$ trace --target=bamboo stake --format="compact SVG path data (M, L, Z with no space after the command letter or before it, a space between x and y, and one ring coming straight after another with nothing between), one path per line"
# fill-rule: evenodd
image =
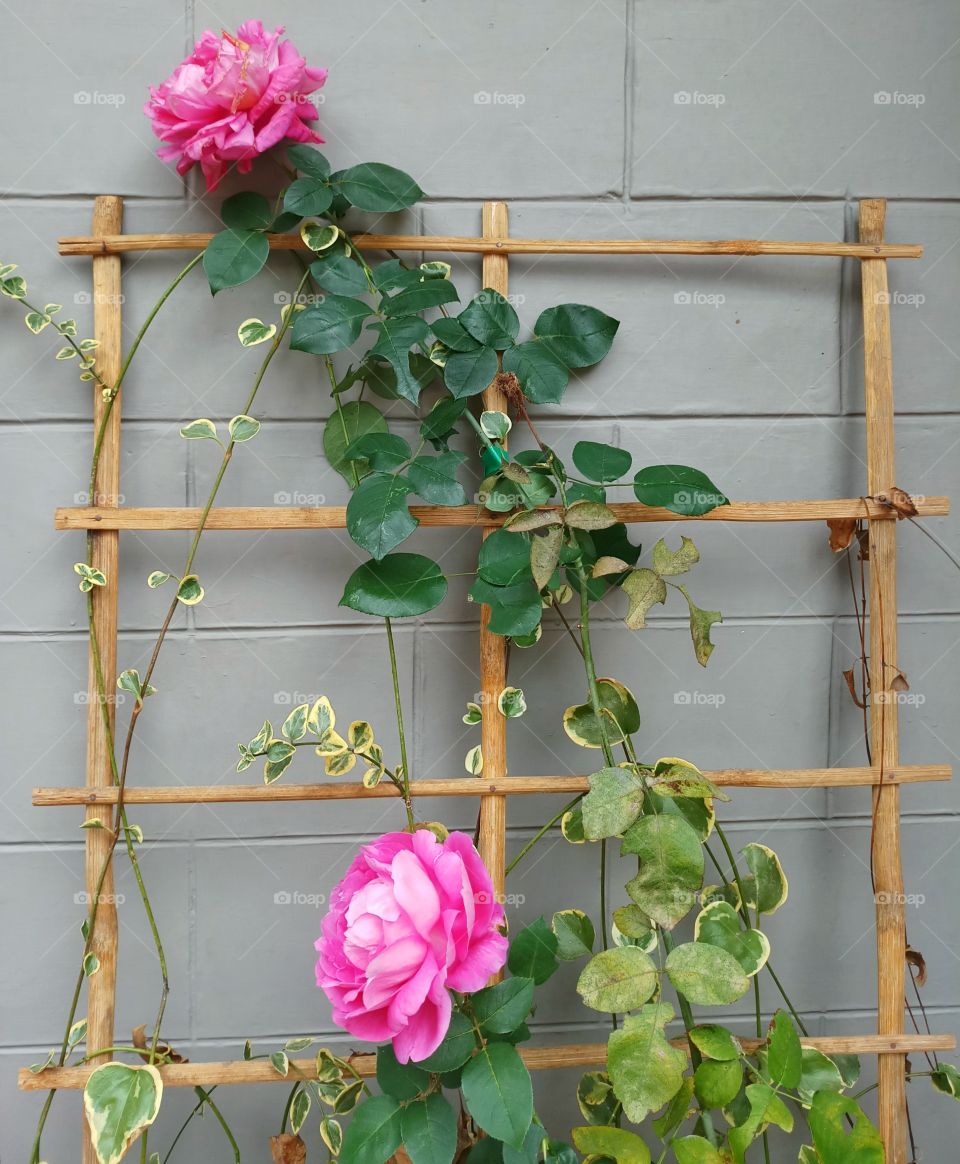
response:
M372 251L401 251L492 254L604 254L732 256L786 256L872 258L917 258L923 255L923 247L915 244L883 244L867 245L839 242L756 240L545 239L508 238L506 220L502 234L484 233L483 237L358 234L353 238L361 249ZM101 237L70 236L59 239L59 254L64 255L95 255L164 250L203 250L214 236L209 233L184 234L132 234ZM277 250L307 249L298 234L268 235L271 248Z
M371 789L356 781L334 783L222 785L133 787L125 790L124 803L148 805L173 804L297 802L399 797L396 786L384 782ZM764 788L860 787L891 783L915 783L951 780L951 767L942 765L904 766L882 772L877 768L861 767L794 770L732 769L703 772L706 777L719 787ZM469 777L412 781L409 790L413 797L471 797L523 795L569 795L589 791L588 776L528 776L473 779ZM33 789L32 802L34 806L109 805L117 803L117 788L43 787Z
M906 936L900 842L900 800L898 787L884 784L874 789L871 853L877 929L878 1034L895 1037L903 1032ZM869 529L870 586L870 714L873 755L882 771L899 763L898 708L891 684L897 675L896 526L871 522ZM894 487L894 415L890 321L886 260L881 259L862 262L862 294L868 491L872 494ZM889 1056L879 1062L878 1111L887 1164L905 1164L907 1157L905 1062L902 1056ZM886 204L884 200L863 200L859 208L860 241L876 245L883 240Z
M507 775L506 719L498 709L498 696L507 684L507 648L505 639L489 630L491 607L482 604L480 618L481 747L485 780L497 781ZM505 889L506 839L506 797L498 793L481 795L478 826L478 850L490 874L496 899L502 901ZM482 265L483 286L506 296L508 292L508 259L506 254L484 254ZM482 231L486 238L507 236L509 226L507 205L502 202L484 202L482 210ZM507 411L507 398L494 381L482 394L483 410ZM491 980L498 981L501 975L497 973Z
M686 517L658 507L648 507L638 502L612 503L610 507L619 520L627 523L703 521L749 523L817 521L864 518L880 522L896 521L896 514L889 506L862 498L840 499L771 501L734 501L699 517ZM203 511L194 507L124 507L113 509L90 507L60 507L55 512L54 527L59 530L96 529L120 529L164 531L197 529ZM211 510L204 530L338 529L346 527L346 507L220 507ZM497 528L510 515L490 512L477 505L449 507L412 505L410 511L423 526ZM915 499L920 517L946 516L949 512L949 498L936 496Z
M114 1034L118 931L112 862L102 884L90 949L99 961L99 970L87 980L87 1045L94 1048L113 1046ZM105 574L108 584L93 589L93 623L99 646L104 689L108 696L116 690L119 568L119 532L102 528L92 533L91 565ZM96 353L98 374L110 385L119 375L122 345L121 310L121 261L118 255L101 255L91 259L95 338L101 341ZM88 661L88 693L86 785L93 789L113 786L109 739L100 702L94 652L91 644ZM119 505L121 399L115 399L104 432L93 497L88 500L99 508L114 509ZM104 862L109 859L114 815L109 807L105 810L88 808L85 818L101 817L104 828L85 830L85 878L88 901L93 901ZM115 234L122 230L123 202L120 197L102 196L95 199L93 214L93 234ZM93 381L93 434L99 432L108 404L103 399L100 385ZM82 1153L84 1164L96 1164L96 1155L84 1120ZM109 700L107 707L111 735L115 726L115 701Z
M204 1086L264 1083L287 1083L299 1077L315 1078L316 1059L291 1059L289 1075L282 1078L268 1060L228 1061L200 1063L190 1062L158 1066L165 1087ZM881 1062L910 1053L934 1050L951 1051L957 1046L953 1035L902 1035L895 1037L867 1036L801 1037L801 1045L816 1048L826 1054L877 1054ZM607 1043L594 1043L518 1049L526 1065L533 1070L603 1065L606 1061ZM18 1073L18 1087L25 1091L83 1088L93 1066L48 1068L36 1074L25 1068ZM348 1058L351 1065L362 1077L375 1076L376 1058L373 1054L354 1054ZM753 1053L765 1040L743 1037L740 1041L746 1053ZM685 1038L670 1039L673 1046L687 1051L688 1045Z

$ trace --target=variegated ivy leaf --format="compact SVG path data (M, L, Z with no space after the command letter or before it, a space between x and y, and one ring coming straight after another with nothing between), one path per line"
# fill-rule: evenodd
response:
M346 750L333 755L328 755L325 759L325 770L327 775L333 777L344 775L350 771L355 766L357 757L353 752Z
M306 735L309 712L309 706L306 702L294 708L287 717L281 728L281 735L292 741L299 741Z
M177 599L183 604L189 606L198 604L204 598L204 589L200 584L197 575L190 574L181 579L177 591Z
M5 279L17 268L17 264L8 263L0 265L0 279Z
M32 1074L38 1074L43 1071L53 1063L56 1056L55 1050L51 1049L44 1061L32 1064L28 1069Z
M74 347L66 346L57 351L55 355L55 360L67 360L71 359L78 354Z
M527 709L526 701L522 690L516 687L505 687L498 697L498 707L502 715L507 718L520 718Z
M289 766L292 761L293 755L293 751L289 755L285 755L276 760L268 760L264 769L264 784L270 784L277 780Z
M84 593L89 592L95 586L105 586L107 581L105 574L83 562L78 562L73 565L74 572L80 577L79 588Z
M101 818L95 817L83 821L79 827L82 829L92 830L103 829L105 826Z
M483 767L483 757L481 748L479 745L470 749L466 755L465 760L465 770L472 775L477 776L481 774Z
M270 1054L270 1063L280 1076L286 1077L289 1071L289 1060L287 1055L283 1051L278 1051Z
M290 1107L290 1120L291 1130L295 1135L299 1133L309 1114L311 1106L311 1097L308 1090L304 1088L296 1092Z
M128 825L127 832L133 842L136 843L143 844L144 836L141 826L133 824L135 825Z
M419 268L423 273L424 277L428 279L448 279L452 271L451 264L441 261L429 261L420 264Z
M508 435L512 427L512 422L509 416L501 411L483 411L480 417L480 425L485 435L494 440L501 440Z
M274 739L268 742L265 753L268 761L273 762L279 762L283 760L289 760L294 755L296 750L293 744L281 739Z
M54 324L55 329L63 336L72 338L76 336L78 332L76 320L71 319L67 319Z
M269 742L273 737L273 730L270 721L266 720L258 733L248 745L248 750L254 755L259 755L264 753Z
M362 781L364 787L371 789L377 786L382 779L384 772L383 768L377 767L371 767L363 774Z
M328 249L336 242L340 235L339 228L333 225L324 225L313 221L303 223L300 230L301 237L305 245L313 252L319 253Z
M94 350L100 346L100 340L93 338L85 338L80 340L78 345L81 351L85 353Z
M256 436L261 427L261 423L253 417L244 414L233 417L230 421L228 426L231 440L235 443L241 443L249 440Z
M343 1134L341 1126L336 1120L330 1117L325 1117L321 1120L320 1133L323 1142L333 1157L338 1156L342 1147L343 1139Z
M286 1041L283 1048L287 1053L296 1053L306 1049L312 1045L314 1041L313 1037L309 1036L299 1036Z
M117 1164L126 1154L129 1147L155 1119L160 1107L163 1089L162 1077L156 1067L146 1064L134 1067L123 1063L108 1063L94 1069L84 1088L84 1106L88 1128L99 1164Z
M349 726L347 739L350 748L360 752L366 752L374 742L374 732L372 727L367 721L353 721Z
M562 836L571 844L582 844L586 842L583 824L582 812L579 807L566 812L562 817L560 824Z
M775 852L768 847L757 843L750 843L742 850L751 874L741 878L744 896L743 904L761 913L774 913L788 898L788 883L782 866Z
M320 696L311 709L308 719L308 729L321 738L335 726L336 720L334 710L326 696Z
M27 287L25 280L20 276L13 276L4 279L0 279L0 293L7 297L19 300L25 298Z
M466 706L467 708L466 712L462 718L463 723L469 725L474 725L482 722L482 711L480 705L474 702L468 702Z
M118 689L126 691L134 695L138 702L155 693L157 689L150 684L144 685L138 671L134 669L126 669L118 676L117 683Z
M39 334L42 330L52 322L50 316L42 312L31 311L26 314L24 321L29 330L35 334Z
M186 439L211 439L220 443L216 426L213 421L205 418L199 418L191 422L179 430L180 436Z
M240 758L236 766L236 771L240 773L246 770L252 763L255 757L253 753L242 744L238 744L238 749L240 753Z
M94 975L100 969L100 961L96 955L91 952L84 957L82 965L84 976L88 978Z
M277 329L276 323L266 324L257 318L250 318L245 320L238 326L237 333L240 343L245 347L255 346L271 339L276 335Z
M48 303L43 307L43 313L51 317L62 310L62 304Z
M347 742L336 731L331 728L326 731L320 738L319 742L316 747L316 754L325 757L330 757L335 756L347 751L348 747Z
M162 585L171 578L171 574L161 571L153 571L148 575L147 582L148 587L153 588L157 588Z

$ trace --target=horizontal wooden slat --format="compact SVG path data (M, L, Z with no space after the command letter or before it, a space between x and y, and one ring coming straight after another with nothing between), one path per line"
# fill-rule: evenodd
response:
M883 258L917 258L923 255L923 247L916 244L867 244L836 242L757 240L539 239L458 236L428 236L357 234L352 239L363 250L419 251L457 253L548 254L648 254L752 256L775 255L821 257ZM128 234L101 237L71 236L59 238L59 254L64 255L94 255L161 250L196 250L205 248L213 236L209 233L182 234ZM268 235L272 250L307 249L298 234Z
M266 1060L171 1064L158 1067L165 1085L170 1087L289 1082L299 1074L315 1078L315 1058L292 1059L290 1073L284 1080ZM956 1047L956 1039L951 1035L909 1035L889 1036L868 1035L803 1038L801 1044L817 1048L827 1054L906 1054L927 1051L950 1051ZM520 1048L521 1057L530 1069L568 1068L600 1065L606 1061L606 1043L596 1043L537 1048ZM35 1074L24 1068L19 1071L18 1084L20 1090L81 1089L94 1068L93 1064L74 1067L50 1068ZM377 1060L373 1054L351 1056L351 1064L362 1077L373 1077ZM763 1041L753 1038L740 1040L747 1052L753 1052ZM674 1046L687 1049L686 1039L671 1039Z
M628 523L651 522L706 521L758 522L823 521L847 518L896 519L889 507L860 498L846 499L771 501L738 501L716 509L698 518L680 516L664 508L646 506L638 502L614 503L610 506L620 521ZM169 507L160 508L132 507L108 509L89 506L58 508L55 512L55 528L62 530L81 529L196 530L203 511L199 508ZM346 528L346 507L311 507L224 507L211 509L205 528L211 530L260 530ZM425 526L490 528L501 525L508 515L490 512L479 506L413 506L410 512ZM920 516L946 516L950 510L948 497L927 497L916 502Z
M127 787L123 798L127 804L161 804L279 802L349 799L400 795L392 784L387 781L369 790L358 781L332 783L245 785ZM948 765L902 766L881 774L878 768L860 767L788 770L730 769L705 772L706 776L721 787L783 788L872 786L882 782L899 784L950 780L952 771ZM573 794L589 790L587 776L549 776L508 777L497 780L470 777L414 781L409 788L412 796L467 797L488 794L519 795L550 794ZM32 803L37 806L116 804L117 788L44 787L33 790Z

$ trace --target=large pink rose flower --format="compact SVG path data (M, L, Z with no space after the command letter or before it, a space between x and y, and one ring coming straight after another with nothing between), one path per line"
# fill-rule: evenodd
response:
M320 143L324 140L305 123L318 117L317 109L306 97L325 83L328 70L309 68L290 41L281 39L283 27L267 34L259 20L243 22L234 36L205 31L191 54L160 87L150 87L150 99L143 109L151 119L154 133L165 145L157 153L164 161L176 161L178 173L184 174L196 163L201 164L208 190L214 189L232 162L241 174L249 172L253 159L283 140Z
M449 991L478 991L505 962L508 940L497 930L504 922L503 907L495 901L489 874L467 834L453 832L442 842L429 830L390 833L363 847L332 894L316 949L320 952L316 967L317 982L332 1003L334 1020L358 1039L375 1042L391 1040L399 1062L424 1060L438 1047L448 1029L452 1007Z

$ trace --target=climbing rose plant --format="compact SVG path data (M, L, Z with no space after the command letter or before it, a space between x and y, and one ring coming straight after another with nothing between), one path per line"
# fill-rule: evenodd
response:
M291 180L273 199L247 191L222 202L223 231L173 279L138 332L116 378L108 382L97 368L96 345L56 303L35 304L13 263L0 266L0 293L24 307L26 327L60 337L55 359L74 364L105 402L90 470L90 497L96 497L102 435L128 369L155 315L200 262L213 295L248 282L268 264L270 233L298 231L307 255L276 319L239 321L238 342L265 352L232 419L189 418L179 436L220 450L201 522L182 565L152 569L146 586L171 593L147 670L126 668L117 685L134 698L121 740L112 740L100 664L97 685L119 794L108 859L121 842L133 868L163 974L154 1028L108 1050L133 1060L101 1063L107 1049L87 1046L87 1021L76 1015L83 981L100 969L92 944L100 898L95 892L82 925L77 985L61 1044L31 1071L75 1061L94 1064L83 1097L94 1148L101 1164L115 1164L138 1139L142 1158L164 1094L159 1067L181 1058L160 1036L169 987L163 943L137 857L144 831L129 821L123 796L137 723L159 691L153 681L168 627L180 611L205 599L196 560L208 513L239 447L258 437L257 394L281 345L300 352L330 386L331 414L321 433L327 463L350 487L346 530L368 557L344 582L343 606L384 620L400 755L388 758L367 721L352 721L341 735L328 697L294 707L276 730L269 720L239 749L238 772L262 762L264 782L278 781L305 745L322 758L325 777L340 778L362 763L362 786L393 785L406 826L361 847L333 893L317 947L317 982L332 1002L334 1021L357 1039L377 1043L375 1091L346 1058L322 1046L308 1067L290 1057L317 1042L307 1034L261 1054L246 1042L244 1059L262 1058L292 1083L272 1145L276 1158L303 1159L300 1134L315 1103L325 1150L341 1164L384 1164L402 1145L414 1164L576 1164L577 1155L624 1164L662 1164L739 1164L805 1124L800 1164L883 1164L880 1136L857 1102L858 1060L803 1045L807 1031L773 967L763 921L787 903L787 877L775 852L756 842L735 853L715 813L726 797L691 761L642 757L638 701L625 681L600 674L590 634L593 605L619 603L631 632L674 591L687 612L694 657L706 667L720 613L697 606L685 580L700 559L693 540L657 541L644 559L608 497L623 488L642 504L681 516L701 516L729 503L706 472L674 462L635 468L629 449L579 440L566 460L542 440L530 412L561 403L572 378L604 361L620 323L592 305L560 303L523 322L510 302L488 287L464 303L445 262L369 261L348 230L353 211L381 214L408 209L424 195L412 176L375 161L337 170L314 149L316 108L306 99L326 78L275 32L249 20L233 34L205 32L192 54L152 95L145 110L181 174L199 162L210 188L282 140ZM502 906L469 836L416 816L391 620L425 614L447 598L448 583L437 561L399 548L419 525L410 498L438 506L465 505L479 466L479 506L505 517L480 546L469 600L490 607L489 629L519 648L537 648L544 619L558 620L584 673L584 701L556 711L569 740L597 758L587 793L567 803L510 862L509 874L553 828L570 844L597 846L599 883L595 910L564 909L508 935ZM575 993L584 1007L611 1021L605 1064L584 1074L570 1100L575 1127L549 1131L536 1112L531 1078L517 1046L528 1040L537 991L566 962L581 962ZM492 708L468 702L463 723L523 716L529 699L519 687L507 685ZM715 1010L753 992L756 1040L749 1044L715 1021ZM173 1144L200 1111L213 1113L235 1160L241 1155L225 1114L209 1090L197 1087L197 1103ZM117 583L95 567L89 555L73 567L92 622L94 592ZM610 846L622 860L622 901L608 909L604 889ZM938 1060L929 1074L935 1089L958 1098L960 1073ZM761 974L784 1004L763 1022ZM473 407L491 384L508 403L502 412ZM52 1091L42 1110L30 1163L38 1164ZM464 759L467 774L483 772L482 749L474 745ZM390 428L398 417L417 426L416 446ZM678 1016L685 1036L680 1047L666 1029Z

